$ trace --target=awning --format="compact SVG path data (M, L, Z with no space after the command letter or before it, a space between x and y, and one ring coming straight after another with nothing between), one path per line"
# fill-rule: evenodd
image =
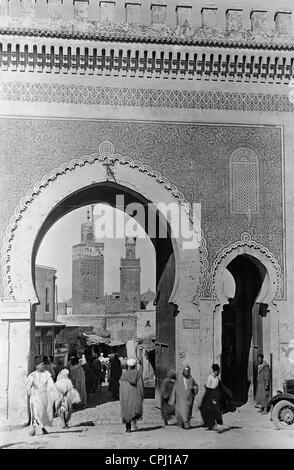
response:
M120 340L117 340L103 337L98 335L93 334L89 334L83 333L83 336L86 337L87 344L90 346L92 345L105 344L112 347L124 345L127 343Z
M103 337L93 334L91 334L89 335L85 333L82 335L86 337L87 343L88 345L103 344L109 344L110 340L111 339Z
M109 346L121 346L126 344L126 342L122 342L121 340L111 340L109 344Z

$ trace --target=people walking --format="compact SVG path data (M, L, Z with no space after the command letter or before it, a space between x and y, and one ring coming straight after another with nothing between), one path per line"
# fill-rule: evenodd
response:
M69 377L72 382L74 387L78 392L80 396L81 400L81 404L85 406L87 405L87 395L86 391L85 374L83 368L80 364L79 362L79 358L76 356L72 356L70 361L69 370Z
M69 378L69 369L63 369L58 375L55 385L57 389L60 393L59 399L55 402L56 412L60 416L63 429L68 427L72 412L72 405L81 401L80 396L78 392L74 387L72 382Z
M261 409L257 411L262 413L262 415L267 414L267 405L269 400L270 390L270 381L271 375L270 368L268 364L264 359L264 355L260 352L257 357L258 364L257 381L256 402L256 406L260 405Z
M46 368L42 357L38 357L35 362L36 366L36 370L28 375L26 382L27 393L29 397L30 415L31 428L30 433L33 437L36 433L37 426L41 427L43 435L48 433L46 426L52 426L54 411L54 403L59 397L59 393L55 386L54 382L50 373Z
M194 379L191 374L191 368L187 364L179 374L176 381L168 403L172 406L175 405L175 413L178 423L182 428L186 429L190 429L190 421L192 416L192 412L194 400L197 394L199 389L198 385Z
M102 377L103 369L101 361L99 359L97 354L95 353L94 355L93 368L95 375L95 391L98 392L98 395L101 395L102 383Z
M220 371L220 368L218 364L212 364L211 370L207 380L205 393L203 397L202 402L199 408L200 409L204 425L209 430L221 430L221 426L223 425L223 420L222 416L225 400L231 398L231 392L221 383L219 375Z
M114 399L119 399L119 380L121 376L122 372L122 368L120 360L118 354L114 354L114 356L110 362L110 369L109 386L109 390L112 394Z
M167 377L163 380L161 388L161 413L163 421L165 425L168 425L168 421L175 415L175 406L169 404L169 400L176 380L176 372L173 370L169 370L167 374Z
M143 409L144 387L141 372L136 369L136 359L130 358L127 362L128 369L123 369L120 379L120 400L122 421L126 426L126 432L131 432L131 424L136 428L136 424L138 419L142 418L143 414Z

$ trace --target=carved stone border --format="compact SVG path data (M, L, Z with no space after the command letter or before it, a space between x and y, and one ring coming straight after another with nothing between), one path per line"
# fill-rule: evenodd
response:
M248 232L243 232L241 235L241 239L223 248L221 252L217 256L214 261L211 268L209 278L209 283L211 296L214 300L218 297L216 287L216 277L217 271L221 262L225 259L227 255L241 247L248 246L246 247L252 248L259 251L268 258L274 269L276 276L276 285L274 295L274 299L279 299L283 298L283 277L281 268L276 258L266 247L259 243L253 240Z
M103 87L90 85L31 82L2 82L0 86L0 101L32 102L41 103L63 103L128 107L184 109L213 109L249 111L278 112L294 112L294 105L287 94L253 93L237 92L192 90L140 88L122 87Z
M98 152L89 156L87 155L79 159L72 160L51 171L51 173L47 174L28 191L14 211L6 230L3 239L1 251L1 263L0 261L2 279L2 283L4 290L4 297L14 299L13 290L10 273L11 268L10 263L10 253L13 241L15 231L17 230L18 224L27 208L41 192L44 189L61 175L74 170L77 167L82 167L87 164L93 164L96 162L102 162L106 160L113 163L117 162L121 165L127 165L131 168L147 174L150 178L155 178L158 183L163 185L165 189L172 192L173 195L184 208L190 219L193 224L193 229L201 236L200 257L200 263L202 271L207 269L208 264L207 257L206 242L200 227L200 223L198 218L191 205L180 190L158 171L152 169L152 167L132 158L115 153L114 145L108 141L104 141L99 146Z

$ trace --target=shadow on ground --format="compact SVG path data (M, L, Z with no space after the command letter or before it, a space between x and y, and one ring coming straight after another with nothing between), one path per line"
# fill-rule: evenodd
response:
M151 431L161 429L165 426L157 425L159 426L144 427L132 430L132 432L138 432L147 431Z
M237 426L231 425L233 426L229 426L225 428L222 430L217 431L219 435L220 434L225 433L225 432L230 431L236 429L242 429L242 426Z

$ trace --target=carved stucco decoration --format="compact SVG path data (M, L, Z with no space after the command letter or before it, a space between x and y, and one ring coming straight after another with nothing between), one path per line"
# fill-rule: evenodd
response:
M105 22L66 20L51 20L47 18L45 24L37 18L20 16L21 18L14 18L4 17L1 24L0 35L10 35L44 37L53 37L65 39L79 39L101 41L114 41L168 44L181 44L199 46L239 47L239 48L293 50L294 46L293 36L289 34L280 34L274 30L266 30L254 31L243 29L239 31L233 30L226 30L214 27L204 28L200 27L180 26L175 27L161 24L159 29L151 25Z
M251 235L247 232L243 232L241 235L241 239L223 248L213 262L209 275L209 289L211 294L211 298L216 299L220 297L219 293L220 289L217 283L217 273L225 261L226 265L230 262L230 256L232 253L234 257L245 252L255 257L265 264L265 260L271 270L269 282L269 289L271 289L271 293L261 292L258 297L263 301L262 296L270 297L270 300L283 298L283 277L281 268L277 260L271 252L266 247L252 239Z
M0 87L0 101L42 102L67 103L90 105L121 106L150 108L193 109L215 109L249 111L280 112L294 112L294 107L287 94L267 93L243 93L222 91L184 90L172 90L168 89L158 90L151 88L144 88L140 89L128 87L101 87L88 85L72 84L16 82L1 82Z
M182 192L178 190L177 186L170 182L168 178L162 176L160 172L152 169L151 167L129 157L114 153L114 145L108 141L104 141L99 146L98 152L89 156L87 155L79 159L75 159L63 164L59 167L54 169L35 184L33 188L27 192L26 196L22 198L19 204L14 211L6 230L2 245L1 254L1 268L2 282L4 290L4 297L14 299L12 283L10 273L11 269L10 258L10 253L13 241L15 231L17 230L18 224L27 208L41 192L60 176L68 172L74 171L75 167L82 167L88 164L93 164L98 161L103 162L113 163L112 171L115 175L115 164L127 165L131 168L145 173L156 181L173 194L173 195L184 208L185 212L189 215L189 219L193 222L193 228L201 239L201 244L199 249L200 257L200 283L197 292L201 296L202 288L201 278L205 279L208 263L207 258L206 241L203 233L200 227L200 223L196 213Z

